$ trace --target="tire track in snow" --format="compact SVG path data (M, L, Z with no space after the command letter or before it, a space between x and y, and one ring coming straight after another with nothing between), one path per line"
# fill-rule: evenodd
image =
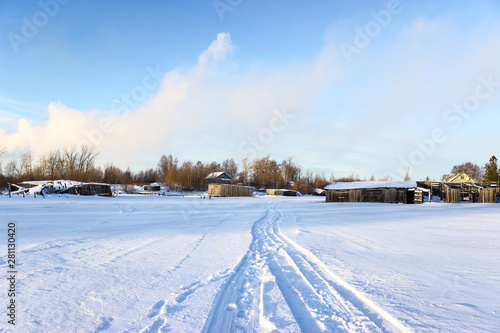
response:
M314 255L283 235L279 229L279 223L284 215L277 209L275 204L271 204L266 210L265 216L254 223L252 230L253 239L247 252L235 269L230 278L226 281L216 297L210 313L203 328L203 332L225 332L234 331L251 332L257 330L263 321L261 287L263 271L267 266L301 330L307 332L410 332L410 330L365 296L334 274Z

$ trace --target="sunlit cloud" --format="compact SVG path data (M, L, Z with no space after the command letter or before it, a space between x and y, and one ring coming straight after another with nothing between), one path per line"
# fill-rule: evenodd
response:
M271 154L278 157L295 156L306 166L327 165L341 176L353 169L363 175L382 175L395 171L387 165L397 163L397 156L411 151L414 140L424 136L442 121L442 116L446 109L463 100L477 84L477 77L492 75L500 81L500 46L492 41L500 39L499 25L478 26L465 37L452 19L432 19L418 17L399 28L390 38L378 37L363 51L364 55L350 64L346 62L337 41L328 40L313 58L281 64L258 63L242 66L238 65L237 41L233 42L229 33L219 33L199 55L197 63L176 67L162 74L155 91L137 106L120 112L105 110L79 111L58 102L51 103L45 111L46 122L34 122L32 114L20 112L14 130L0 130L0 141L10 152L31 150L35 154L41 154L51 149L84 143L95 145L102 161L111 161L120 166L153 166L162 154L171 153L179 157L208 161L231 157L239 159L246 157L237 147L270 124L275 110L285 108L294 114L294 119L257 153L264 155ZM477 113L480 119L499 102L500 90ZM458 150L451 141L438 148L446 152ZM3 117L11 117L16 112L4 112ZM0 106L6 102L0 99Z

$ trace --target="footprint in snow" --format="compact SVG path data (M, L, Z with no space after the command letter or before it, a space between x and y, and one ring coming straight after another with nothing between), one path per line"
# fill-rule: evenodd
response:
M175 299L177 303L181 303L185 301L190 295L194 293L197 289L198 288L194 287L190 289L188 289L184 292L178 295Z
M196 281L192 283L181 287L182 290L190 289L196 286L202 282L200 281Z
M160 313L161 309L165 303L165 301L163 300L161 300L151 307L151 308L148 315L149 318L155 317Z
M101 324L97 327L96 332L104 331L109 329L114 319L111 317L101 317Z
M165 319L161 318L158 318L153 324L144 331L144 333L155 332L159 332L162 327L163 327L165 323Z

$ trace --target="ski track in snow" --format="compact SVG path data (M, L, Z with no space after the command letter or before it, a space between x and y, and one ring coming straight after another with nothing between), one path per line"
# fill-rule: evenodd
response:
M193 247L187 255L178 262L170 272L171 273L175 272L175 271L181 267L183 263L191 257L191 256L197 249L202 242L211 231L229 219L230 215L229 213L226 217L216 224L212 226L195 242Z
M182 286L180 292L171 296L165 300L161 300L154 304L149 310L147 317L150 318L155 318L154 322L145 328L138 330L142 333L159 332L167 332L171 331L170 326L167 321L168 316L182 309L181 304L199 289L212 283L228 277L231 273L230 268L214 276L210 276L206 279L193 282L189 284ZM195 241L193 247L186 256L179 261L169 273L171 274L181 267L184 262L189 259L210 232L229 219L231 215L227 213L227 216L219 222L209 228L199 239Z
M196 281L192 283L182 286L179 293L172 295L167 299L159 301L150 308L147 315L148 318L154 318L154 322L150 325L140 330L141 333L160 332L166 332L170 331L170 323L169 325L166 319L174 313L182 309L182 303L198 290L203 287L211 283L218 281L227 277L232 273L228 268L227 270L220 272L214 276L210 276L203 280Z
M202 332L252 332L264 328L267 321L262 304L262 280L265 269L269 270L274 277L277 285L300 329L305 332L412 332L409 329L372 301L330 271L327 266L311 253L281 233L279 225L284 215L276 208L276 204L272 204L267 207L265 216L254 223L252 230L253 239L247 252L235 269L233 274L226 280L217 295ZM198 288L199 283L187 288Z

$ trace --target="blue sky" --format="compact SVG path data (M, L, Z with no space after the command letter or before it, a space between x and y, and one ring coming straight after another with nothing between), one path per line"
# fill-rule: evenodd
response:
M7 160L29 150L37 157L52 149L84 143L94 144L100 153L99 163L111 162L123 168L137 169L156 164L162 154L173 154L181 160L221 161L231 156L238 160L269 155L278 160L292 155L306 169L342 176L354 173L364 177L389 175L400 180L409 167L413 179L429 177L438 179L454 165L469 161L482 165L494 154L499 155L499 145L492 144L500 119L500 4L495 1L270 1L56 1L0 1L0 144L8 149Z

